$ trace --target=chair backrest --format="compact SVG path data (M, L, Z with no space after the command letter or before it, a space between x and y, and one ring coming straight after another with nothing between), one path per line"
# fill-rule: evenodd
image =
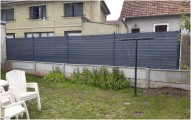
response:
M6 73L6 78L8 82L10 88L11 87L16 87L17 88L19 92L26 92L27 91L26 80L25 71L17 70L13 70L11 71Z

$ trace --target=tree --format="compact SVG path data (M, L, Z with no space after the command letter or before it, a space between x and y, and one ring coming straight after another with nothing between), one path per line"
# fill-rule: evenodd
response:
M180 27L181 29L185 29L189 34L190 32L190 16L186 15L183 9L181 9L180 16ZM179 35L179 40L181 41L179 41L182 45L184 49L190 49L190 46L187 42L186 44L184 40L183 42L181 35ZM183 69L190 70L190 66L187 64L181 64L181 68Z
M182 9L181 11L181 15L180 13L181 19L181 29L185 29L189 34L190 32L190 16L187 16L183 11Z

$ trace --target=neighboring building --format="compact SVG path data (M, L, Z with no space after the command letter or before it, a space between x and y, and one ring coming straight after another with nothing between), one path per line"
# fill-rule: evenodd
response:
M2 21L1 22L1 65L3 65L5 63L6 59L6 27L5 29L6 22Z
M128 32L130 33L139 32L155 32L174 31L179 31L180 29L180 11L183 10L185 14L189 15L190 13L190 2L188 1L135 1L125 0L123 4L123 6L121 14L121 19L125 19L126 24L128 28ZM181 32L186 33L185 29Z
M119 21L119 24L106 24L106 18L110 13L109 9L104 1L79 1L75 2L59 1L31 1L26 1L4 2L2 2L1 13L1 19L7 21L6 28L7 34L7 38L21 37L42 37L63 36L67 34L70 35L87 35L104 34L121 33L127 32L127 29L125 25L122 21Z
M139 1L135 1L125 0L123 4L123 6L120 18L121 19L125 20L125 22L128 28L128 33L147 32L158 32L175 31L179 31L180 29L181 24L181 20L180 16L181 12L189 16L190 16L190 2L188 1ZM180 68L182 69L186 69L182 66L190 66L190 38L188 33L184 28L182 31L181 29L182 37L180 47L181 47L180 52Z

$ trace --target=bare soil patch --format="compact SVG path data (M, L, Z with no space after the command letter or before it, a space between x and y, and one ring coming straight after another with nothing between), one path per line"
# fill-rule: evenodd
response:
M147 94L154 96L159 95L163 94L161 95L176 97L190 96L190 91L188 91L180 89L168 87L162 87L164 88L153 89L149 88L147 89L143 89L144 94L145 93L149 93Z

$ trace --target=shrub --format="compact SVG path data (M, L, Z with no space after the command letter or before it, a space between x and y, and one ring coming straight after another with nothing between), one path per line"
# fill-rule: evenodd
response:
M62 74L58 67L56 67L54 68L53 66L53 70L48 72L44 77L45 80L53 82L64 82L65 81L65 77L63 73Z
M89 76L91 72L86 68L83 68L83 72L81 74L79 70L80 69L78 69L74 71L72 77L73 75L72 80L73 82L83 84L88 84L88 80L90 76Z
M121 71L117 68L113 68L111 73L106 68L102 67L99 69L95 69L92 71L88 70L87 68L83 68L83 70L80 74L79 69L75 70L72 76L72 81L76 83L84 84L88 84L91 85L105 89L112 89L116 90L126 88L129 86L129 82L126 80L124 75L122 71Z
M113 68L112 72L113 70L112 77L113 81L115 81L113 85L114 89L115 89L116 85L117 86L116 90L117 89L125 88L129 86L129 81L127 81L124 75L123 71L120 71L119 68Z

